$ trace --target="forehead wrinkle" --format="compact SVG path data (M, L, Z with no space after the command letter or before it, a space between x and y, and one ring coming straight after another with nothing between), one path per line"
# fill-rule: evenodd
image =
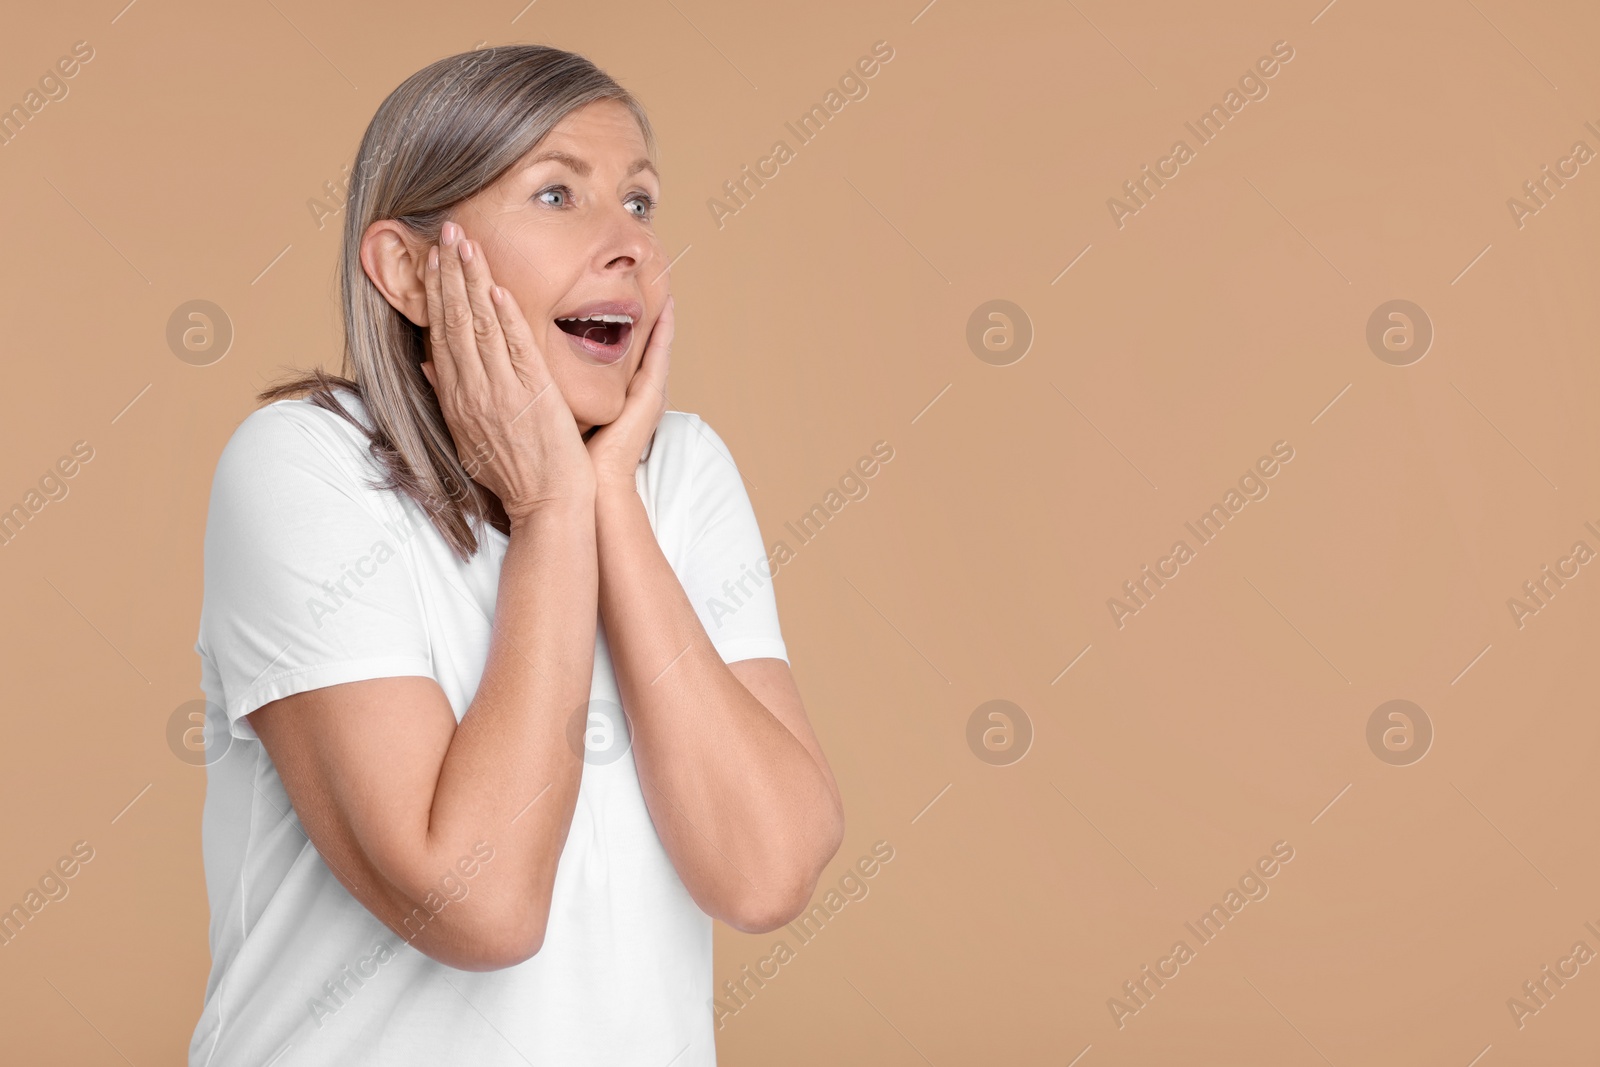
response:
M558 162L567 167L582 177L588 178L593 173L593 166L588 162L568 152L558 149L549 149L532 156L518 170L526 170L540 163L550 161ZM626 178L642 171L648 171L659 180L660 175L652 161L646 157L641 157L633 162L625 173Z

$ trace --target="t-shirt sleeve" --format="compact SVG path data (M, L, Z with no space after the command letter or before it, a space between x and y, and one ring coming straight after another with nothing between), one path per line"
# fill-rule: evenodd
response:
M203 657L202 675L220 687L221 703L234 736L249 739L255 734L245 715L278 698L335 684L389 676L433 676L433 665L421 601L409 556L374 504L376 492L365 485L358 454L331 415L309 405L279 403L256 410L243 421L220 455L213 482L204 542L204 585L198 649Z
M684 550L678 577L724 663L753 658L777 658L789 662L780 628L772 575L756 517L734 458L720 436L696 415L689 415L690 489L683 518Z

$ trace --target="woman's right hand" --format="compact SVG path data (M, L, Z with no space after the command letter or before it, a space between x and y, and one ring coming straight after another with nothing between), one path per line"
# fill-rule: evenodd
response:
M509 291L494 284L479 244L468 240L458 223L444 223L440 245L430 249L425 274L432 358L420 364L435 392L462 463L471 478L495 494L513 523L549 504L592 501L595 494L594 470L574 416L551 375L530 327Z

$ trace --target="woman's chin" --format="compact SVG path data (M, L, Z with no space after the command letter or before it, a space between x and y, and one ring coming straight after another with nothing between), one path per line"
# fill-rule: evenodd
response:
M578 397L568 402L578 426L601 427L615 421L623 411L625 397L600 398Z

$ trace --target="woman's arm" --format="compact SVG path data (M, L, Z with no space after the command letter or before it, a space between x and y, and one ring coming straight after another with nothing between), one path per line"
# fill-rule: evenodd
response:
M600 615L634 745L634 761L652 820L683 883L704 912L744 931L774 930L802 912L824 867L845 836L845 815L834 779L806 717L788 665L778 659L755 659L730 666L721 659L656 539L637 489L638 462L664 414L675 321L674 299L668 297L629 386L621 417L596 431L587 443L595 474L595 541L600 559Z
M786 663L768 658L727 665L711 643L678 578L660 549L636 486L637 468L666 408L671 344L675 329L674 301L669 295L628 389L623 413L587 440L594 471L600 614L631 733L635 764L652 821L684 884L703 911L743 931L758 932L781 927L804 909L821 871L843 840L844 820L838 788L813 733Z
M486 970L510 966L534 955L542 945L556 869L574 811L583 762L566 737L571 714L588 699L593 663L597 576L592 504L552 505L514 520L500 578L490 649L478 690L459 725L443 692L433 678L395 677L330 686L272 701L249 716L310 839L347 890L379 919L425 954L460 970ZM468 887L458 900L447 887Z
M441 688L430 678L390 678L325 687L275 701L250 715L307 833L345 887L371 912L410 940L415 926L406 917L427 916L412 941L420 951L462 970L507 967L531 956L542 946L557 865L571 821L582 771L581 754L567 741L567 724L590 694L595 645L598 569L594 521L595 473L576 423L513 297L493 283L480 249L449 221L416 280L426 289L428 359L421 367L434 389L460 456L474 456L472 477L496 495L510 522L489 652L476 694L458 725ZM494 852L471 879L467 896L431 912L443 880L477 855L480 841Z
M595 498L600 610L623 703L629 714L634 758L652 820L684 883L701 909L747 933L774 930L804 910L822 870L842 842L845 821L838 789L808 721L787 664L771 658L724 664L654 536L643 502L633 486L601 485Z

